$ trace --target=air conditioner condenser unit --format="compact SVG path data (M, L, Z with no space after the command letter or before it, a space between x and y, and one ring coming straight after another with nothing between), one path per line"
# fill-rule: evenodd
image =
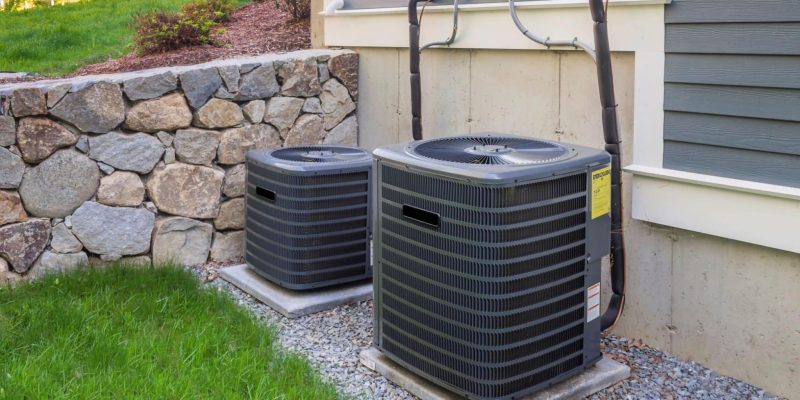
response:
M283 148L275 150L254 150L247 153L245 248L247 264L259 274L278 285L295 290L304 290L330 286L370 278L372 274L370 255L372 157L368 151L353 147L319 145Z
M383 147L375 151L376 194L374 295L375 303L375 345L392 360L436 384L469 398L502 399L516 398L540 390L580 372L601 359L600 344L601 323L599 302L601 258L609 253L611 158L605 151L535 139L505 135L481 134L433 139Z

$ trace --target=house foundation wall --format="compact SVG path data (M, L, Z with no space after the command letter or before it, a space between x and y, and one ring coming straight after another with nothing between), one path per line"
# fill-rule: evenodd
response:
M717 237L631 220L631 176L623 175L625 201L627 262L627 293L625 313L613 332L670 352L685 359L697 361L721 373L758 385L773 393L791 397L800 393L800 318L800 255ZM460 49L428 49L421 56L423 121L425 138L491 131L536 137L596 147L603 145L596 74L592 60L578 52ZM408 50L391 48L354 48L360 55L359 145L368 148L411 140ZM635 62L633 53L615 53L613 57L618 110L626 166L632 162ZM603 297L608 298L607 272Z

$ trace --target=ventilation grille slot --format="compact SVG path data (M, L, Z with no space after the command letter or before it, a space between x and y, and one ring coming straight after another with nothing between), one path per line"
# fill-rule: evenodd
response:
M280 285L295 289L307 289L366 278L371 274L369 239L369 181L370 177L369 166L358 172L338 173L341 163L329 172L300 175L288 174L261 166L249 160L248 165L246 199L246 262L263 276Z
M376 276L379 286L380 346L390 357L416 372L444 386L470 397L493 398L514 397L563 374L582 368L586 266L587 176L581 173L510 187L480 187L383 165L381 169L380 230L380 274ZM404 216L404 208L412 207L437 217L438 226Z

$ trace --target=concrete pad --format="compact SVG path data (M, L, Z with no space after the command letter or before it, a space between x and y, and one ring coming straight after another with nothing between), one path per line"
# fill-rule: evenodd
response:
M372 299L372 281L368 280L331 287L307 291L294 291L279 286L263 278L245 264L224 268L219 271L221 277L288 318L295 318L314 313L331 309L341 305Z
M522 398L522 400L545 400L578 399L588 396L628 378L630 374L630 367L607 358L603 358L592 367L582 373L557 384L552 387ZM359 354L360 361L366 367L379 373L394 383L423 400L454 400L463 398L422 378L391 360L375 347L370 347Z

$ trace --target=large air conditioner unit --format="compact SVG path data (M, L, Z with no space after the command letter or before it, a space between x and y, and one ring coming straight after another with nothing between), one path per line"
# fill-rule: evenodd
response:
M371 215L371 198L370 189L372 156L362 149L339 146L303 146L268 150L254 150L247 153L245 251L247 264L263 277L281 286L295 290L302 290L323 287L370 278L372 274L370 255Z
M609 253L610 207L610 156L605 151L541 140L506 135L482 134L425 140L379 148L374 152L377 183L374 295L375 303L375 344L390 359L431 381L468 398L517 398L549 386L586 369L601 359L600 342L601 323L599 302L601 258Z

